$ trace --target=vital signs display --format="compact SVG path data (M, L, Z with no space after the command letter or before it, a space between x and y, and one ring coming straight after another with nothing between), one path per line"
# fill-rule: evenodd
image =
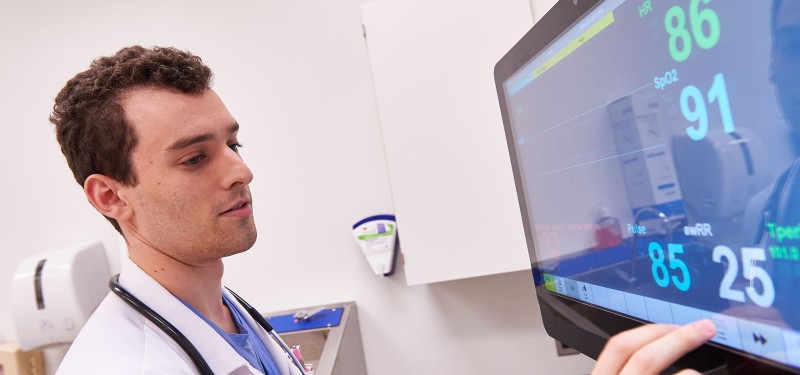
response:
M780 367L800 369L800 150L800 1L700 0L648 1L607 0L598 4L498 82L516 181L528 233L535 280L546 292L643 321L682 324L703 318L713 319L719 333L712 341L730 350L753 356ZM508 54L523 54L520 44Z

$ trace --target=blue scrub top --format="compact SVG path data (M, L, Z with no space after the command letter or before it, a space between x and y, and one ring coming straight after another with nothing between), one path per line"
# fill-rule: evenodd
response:
M258 335L256 327L251 327L238 310L234 308L235 304L233 303L223 294L223 302L229 309L236 323L240 333L228 333L223 330L213 322L208 319L193 307L184 301L181 300L187 307L206 322L230 344L239 355L246 359L251 366L267 375L280 375L275 362L266 347Z

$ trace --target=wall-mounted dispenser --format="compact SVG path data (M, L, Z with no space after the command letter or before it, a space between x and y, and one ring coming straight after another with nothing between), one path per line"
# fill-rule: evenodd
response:
M398 253L396 246L397 232L397 225L394 215L375 215L361 220L353 225L353 234L359 246L371 267L375 275L391 276L395 270L395 265Z

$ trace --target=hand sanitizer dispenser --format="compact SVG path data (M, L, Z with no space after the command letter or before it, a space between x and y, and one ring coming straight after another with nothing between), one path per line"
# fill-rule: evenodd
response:
M109 267L104 249L100 242L92 241L54 249L45 253L26 258L16 268L12 286L12 302L14 319L19 345L22 350L29 350L52 344L72 342L85 323L108 292L107 283L110 276Z
M395 245L397 234L397 227L394 215L376 215L364 219L353 225L353 234L360 248L365 256L373 271L376 275L391 276L394 272L397 255L397 250Z

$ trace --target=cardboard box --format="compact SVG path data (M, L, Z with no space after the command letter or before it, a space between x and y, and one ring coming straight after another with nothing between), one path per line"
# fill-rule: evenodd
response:
M43 355L40 350L22 351L16 343L2 343L0 346L0 375L44 375L44 370Z

